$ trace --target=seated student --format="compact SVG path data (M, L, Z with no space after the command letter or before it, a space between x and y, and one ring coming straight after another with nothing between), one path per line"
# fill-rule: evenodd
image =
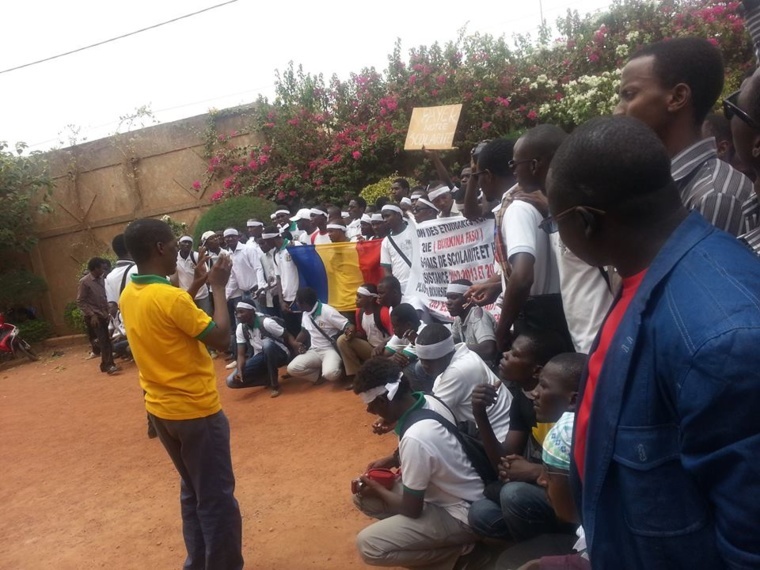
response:
M506 387L500 387L499 379L482 359L463 343L455 344L452 334L443 324L431 324L418 334L416 345L416 353L421 367L428 378L433 378L432 394L446 404L455 416L458 423L466 422L471 425L471 431L476 430L471 401L473 389L480 384L488 384L494 387L496 394L495 402L487 410L489 422L497 438L505 438L509 429L509 418L512 395Z
M564 413L547 434L542 457L542 471L536 483L545 489L548 501L552 506L558 520L578 526L576 534L545 534L508 549L499 556L495 569L542 570L562 569L567 570L583 570L591 568L585 549L585 539L571 490L569 483L570 457L575 413L569 411ZM576 554L567 554L575 550Z
M542 534L572 532L576 529L557 519L544 491L537 483L542 472L541 463L513 452L505 455L499 463L500 478L505 484L499 491L498 502L487 498L474 505L470 513L470 524L479 534L493 538L511 539L520 542ZM535 418L539 424L552 425L567 411L574 411L580 379L587 357L579 353L562 353L549 360L539 373L539 381L532 393ZM473 395L473 407L481 406L487 400L482 397L483 391Z
M274 317L257 315L255 307L247 302L237 302L235 316L239 323L236 328L237 355L236 370L227 377L227 386L234 389L261 386L269 386L273 398L280 395L280 388L278 380L278 368L286 364L290 358L289 346L293 345L294 339ZM246 360L246 353L250 345L254 354Z
M302 328L295 340L293 348L298 355L290 363L287 370L290 375L297 378L303 378L315 384L319 384L326 380L332 382L338 381L342 376L342 362L334 340L342 333L353 332L355 327L334 308L318 300L316 291L308 287L299 289L295 300L302 311ZM307 350L307 340L310 344Z
M117 303L109 302L109 315L110 317L109 330L113 352L114 356L129 360L131 360L132 356L126 336L126 332L122 316Z
M450 316L454 317L451 330L455 343L465 343L470 350L476 353L490 366L495 365L498 357L498 353L495 333L496 325L495 319L489 312L465 299L465 294L473 284L469 280L461 279L448 284L446 295L446 303Z
M417 311L410 305L404 302L395 307L391 313L391 322L394 333L385 345L383 355L391 359L403 369L414 391L421 391L429 393L432 386L431 382L429 386L419 382L415 366L417 359L415 345L417 335L427 326L420 321Z
M393 330L390 317L389 309L377 303L377 289L375 285L368 283L358 288L356 298L355 331L353 335L344 334L338 338L337 345L343 361L347 381L352 382L355 375L361 364L373 356L373 351L376 347L383 346L390 337Z
M366 362L356 375L354 390L366 405L369 413L379 416L386 425L397 424L396 432L400 437L398 453L373 463L369 467L401 467L401 476L391 491L366 476L361 477L362 486L354 497L355 504L364 513L379 520L360 532L356 539L359 552L366 565L399 566L409 568L452 568L459 557L470 552L477 538L466 522L469 504L483 497L483 483L458 441L440 422L434 419L418 420L403 431L405 422L416 409L433 410L451 422L455 419L440 401L420 393L413 393L397 365L386 358L373 358Z

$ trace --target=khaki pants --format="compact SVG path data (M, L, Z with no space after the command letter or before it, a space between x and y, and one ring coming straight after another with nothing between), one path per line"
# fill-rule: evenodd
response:
M341 359L339 354L334 350L330 349L325 351L310 349L306 353L296 356L290 363L287 368L289 374L294 377L303 378L313 383L317 382L320 375L330 382L334 382L340 379L342 375Z
M462 553L464 546L476 542L477 537L468 525L453 517L442 507L426 502L421 515L415 519L401 515L392 515L383 501L377 497L363 498L354 495L354 503L363 512L369 516L381 519L363 530L357 536L357 547L362 558L366 564L376 566L401 566L407 568L419 568L427 570L451 570ZM402 493L401 485L397 483L393 492Z
M354 376L363 363L371 358L373 348L366 340L358 338L347 339L343 333L337 340L337 345L345 367L345 372L347 376Z

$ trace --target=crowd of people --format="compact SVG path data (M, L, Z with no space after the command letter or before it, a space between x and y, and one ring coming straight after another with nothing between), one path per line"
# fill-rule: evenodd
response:
M229 426L219 403L212 355L228 355L228 388L267 387L273 397L281 395L283 380L344 383L377 418L373 432L398 436L388 455L370 463L352 486L355 506L377 520L358 534L356 547L366 564L415 568L760 568L760 546L753 525L760 515L757 472L760 447L760 360L756 355L760 331L760 71L747 78L741 90L723 100L724 117L709 115L723 90L724 72L720 52L705 38L680 38L643 47L623 67L617 116L592 119L569 135L557 126L539 125L515 139L488 140L473 149L471 163L455 181L436 152L428 151L439 180L414 189L402 177L393 182L391 195L372 205L355 196L344 209L327 203L297 210L278 209L269 220L249 219L245 232L229 228L204 233L197 250L191 236L174 237L166 223L148 219L135 220L112 243L119 260L102 283L103 261L95 257L80 284L79 303L101 351L101 371L115 373L108 331L109 318L137 363L148 413L149 433L158 435L182 477L181 501L188 568L241 569L241 522L229 450ZM417 226L450 217L493 220L495 275L483 282L454 279L446 287L447 320L436 317L413 295ZM343 314L302 284L290 252L299 246L379 239L383 279L356 288L356 310ZM760 5L746 0L750 29L760 31Z

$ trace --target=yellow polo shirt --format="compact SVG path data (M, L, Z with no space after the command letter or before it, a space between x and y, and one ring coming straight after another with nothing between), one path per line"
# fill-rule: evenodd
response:
M221 410L213 362L205 346L200 340L216 325L206 313L198 308L187 292L174 286L166 279L160 276L135 274L122 293L119 302L131 350L138 368L141 387L145 392L146 411L160 418L170 420L184 420L206 417Z

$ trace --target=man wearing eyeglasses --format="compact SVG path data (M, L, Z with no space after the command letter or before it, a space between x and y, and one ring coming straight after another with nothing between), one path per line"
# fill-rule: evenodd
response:
M672 175L668 150L648 127L626 117L597 118L579 127L555 154L547 182L549 207L565 244L592 266L617 266L624 283L592 348L579 393L572 454L571 479L593 567L625 570L644 568L757 568L760 558L755 522L760 516L760 503L756 499L760 422L760 357L760 261L745 248L683 205Z
M752 195L752 183L748 178L726 163L718 159L715 138L701 139L701 126L706 116L717 100L723 88L724 70L720 52L704 38L684 37L652 44L641 49L632 56L622 71L619 104L614 112L639 119L653 129L665 146L671 159L671 171L683 203L689 209L698 211L711 223L737 237L748 230L741 207Z
M506 285L496 336L500 351L510 346L511 336L510 330L514 324L518 335L525 327L554 330L566 340L567 350L572 350L572 342L569 334L562 304L558 264L548 234L539 227L545 216L540 209L545 208L544 188L549 165L555 152L567 135L558 127L550 125L540 125L528 131L517 140L509 166L525 199L514 200L507 206L504 218L506 249L510 272Z

